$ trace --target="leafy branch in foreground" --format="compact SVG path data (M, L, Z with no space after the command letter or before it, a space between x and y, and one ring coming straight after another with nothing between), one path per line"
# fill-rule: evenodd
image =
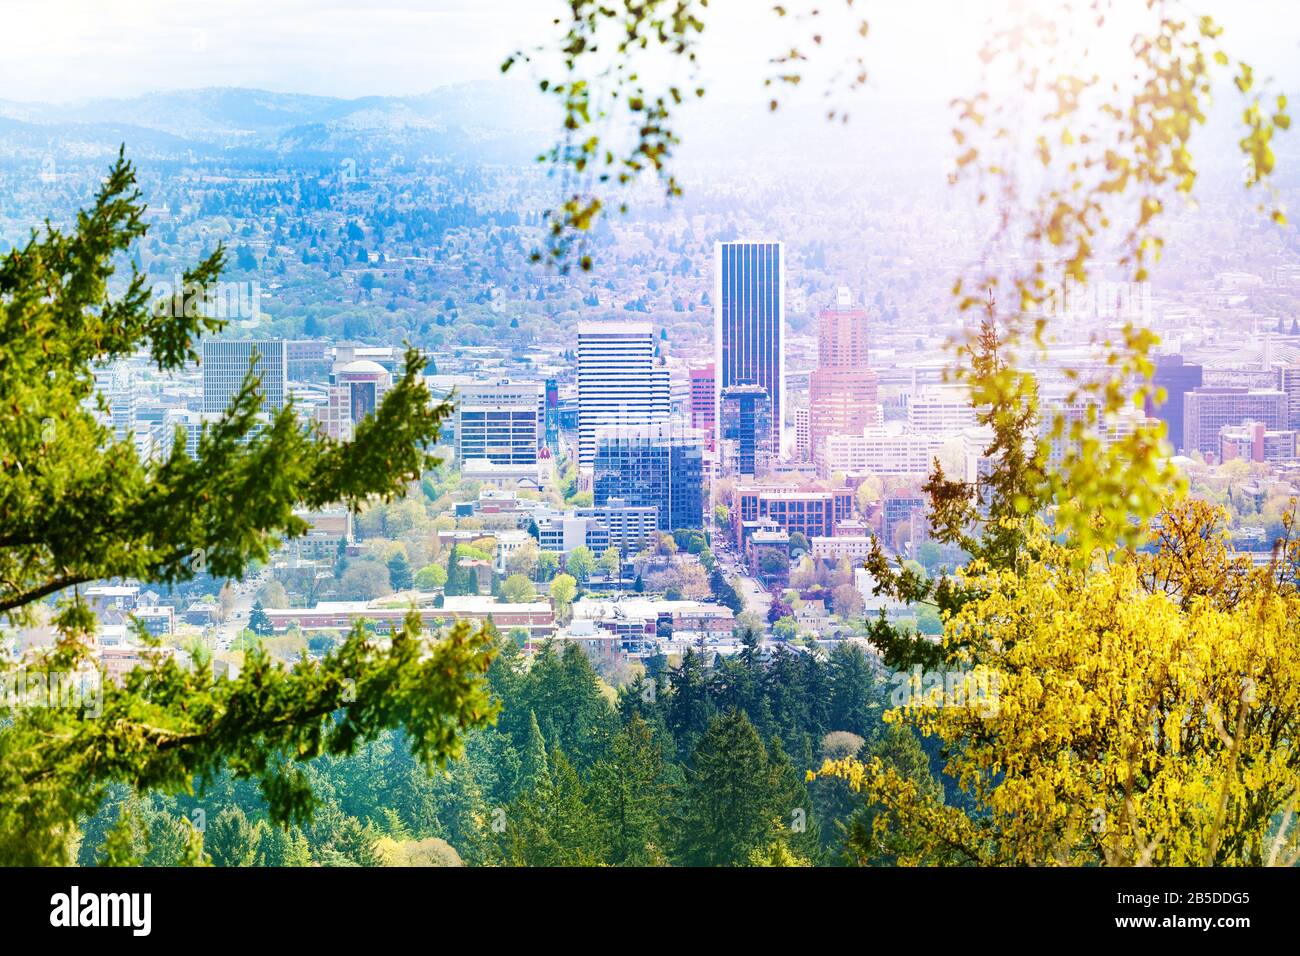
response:
M541 159L562 172L562 207L547 212L548 259L567 272L575 252L582 270L589 270L593 264L581 240L607 204L598 191L607 184L627 185L649 170L662 179L668 196L680 195L680 187L668 164L673 148L680 141L671 125L673 112L690 94L675 82L661 88L651 86L633 65L639 55L656 52L683 58L693 69L696 58L696 43L704 25L697 13L707 6L707 0L637 0L620 5L588 0L568 0L568 21L558 18L553 22L565 30L559 45L562 63L559 79L543 78L537 82L542 92L559 100L562 110L562 137ZM629 146L603 128L612 115L635 126L636 134ZM501 72L549 53L544 44L530 51L515 51L502 63ZM590 76L581 68L605 46L613 55ZM695 87L693 96L704 96L703 87ZM532 259L541 260L542 252L535 251Z
M196 459L186 457L179 429L170 457L142 462L130 442L118 442L89 407L95 400L93 366L125 356L146 345L159 369L176 370L197 358L194 339L223 325L217 320L149 308L143 276L133 270L126 293L115 299L107 289L113 258L146 230L131 164L119 158L90 210L80 213L76 233L66 236L51 227L0 263L0 402L13 412L0 423L0 611L19 616L35 600L81 582L120 576L170 583L190 578L200 563L215 577L237 577L249 559L264 560L276 539L304 534L307 526L292 510L343 501L355 508L372 495L389 498L402 492L432 461L429 448L448 409L433 404L421 375L422 358L408 350L404 372L373 417L360 424L353 442L343 443L303 430L291 404L266 424L258 418L258 379L250 373L226 414L204 431ZM187 275L187 281L214 282L223 261L220 249Z
M109 292L116 259L148 230L133 168L121 155L90 206L67 235L51 225L0 261L0 554L0 610L13 623L32 623L36 602L80 583L119 576L166 583L188 580L202 569L218 577L238 577L251 560L265 560L278 541L305 533L307 525L292 512L342 501L355 510L370 499L396 497L427 468L446 405L434 405L423 381L421 356L409 349L403 373L375 413L357 426L352 442L339 443L301 426L291 405L268 420L259 415L258 380L251 370L227 412L205 430L191 459L178 432L169 458L144 460L95 416L107 408L95 390L94 367L146 348L159 370L176 370L197 359L195 340L225 324L189 311L152 308L142 275L134 268L120 295ZM101 716L80 699L61 706L29 706L21 693L0 695L0 863L66 863L79 818L93 811L108 783L179 791L227 766L237 775L258 778L275 819L300 819L312 805L301 774L289 766L323 752L344 753L388 727L404 727L422 761L437 762L459 753L461 731L481 726L493 716L484 676L492 654L490 632L472 634L462 625L434 645L419 639L419 620L412 617L384 648L355 631L342 648L322 661L282 670L254 652L238 680L215 680L201 655L190 670L161 655L117 686L104 679ZM52 620L62 639L53 652L26 661L0 661L0 687L25 686L29 677L84 676L90 669L86 640L96 621L76 591ZM220 248L185 275L187 284L215 282L223 262Z
M139 791L194 792L194 785L226 768L237 778L257 779L273 822L303 824L309 819L314 802L306 774L294 765L324 754L345 755L391 726L405 729L413 753L428 766L461 756L465 731L486 726L497 712L484 680L494 652L491 632L459 623L437 642L422 638L419 617L413 613L388 641L379 642L359 624L340 647L320 661L303 661L288 670L257 649L249 652L237 679L216 679L202 658L189 668L163 657L130 673L121 687L106 680L97 714L81 708L38 706L15 708L0 737L0 865L47 865L68 863L78 820L94 812L111 783L128 783Z

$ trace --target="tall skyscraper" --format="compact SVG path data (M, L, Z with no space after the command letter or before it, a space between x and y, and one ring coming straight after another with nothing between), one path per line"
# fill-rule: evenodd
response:
M285 388L288 377L285 344L283 340L205 340L202 344L201 366L203 382L203 412L224 412L241 387L256 352L255 374L260 377L261 411L275 414L285 406Z
M766 389L756 385L737 385L722 390L719 411L719 430L725 462L733 472L742 476L753 477L766 474L770 469L774 454L771 420L772 406Z
M112 428L115 440L126 441L133 432L135 424L137 397L132 376L121 362L96 369L94 373L96 388L109 405L109 415L102 423Z
M678 427L670 422L649 425L602 427L596 430L593 476L594 505L601 506L615 499L622 499L627 505L658 508L658 529L665 531L702 527L704 502L703 457L704 436L699 430Z
M668 421L670 405L668 371L656 358L652 325L647 322L606 321L580 323L578 331L578 399L579 467L587 471L593 464L596 452L596 428L614 426L636 426Z
M1166 423L1166 436L1176 452L1182 453L1185 449L1184 420L1184 395L1203 385L1203 369L1201 365L1185 363L1182 354L1157 356L1152 382L1155 386L1163 388L1166 393L1166 401L1158 406L1154 401L1147 400L1146 416L1158 418Z
M1298 363L1279 369L1280 385L1282 391L1287 395L1288 421L1288 428L1300 430L1300 363Z
M559 454L559 397L558 384L555 379L547 379L545 383L545 403L544 420L545 442L547 447L554 456Z
M718 242L715 246L715 288L713 302L715 325L715 394L734 385L758 385L767 390L772 406L773 444L779 455L786 407L786 398L783 379L785 362L784 343L785 275L784 244L779 242Z
M865 310L854 308L850 289L840 287L835 306L822 312L819 317L819 365L809 376L809 440L814 459L821 460L826 437L833 435L860 436L865 428L876 425L880 418L877 400L877 375L869 366L868 345L868 316Z

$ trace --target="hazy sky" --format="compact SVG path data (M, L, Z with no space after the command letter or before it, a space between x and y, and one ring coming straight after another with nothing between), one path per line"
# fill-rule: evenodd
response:
M54 101L208 86L240 86L341 96L419 93L444 84L497 77L500 62L510 50L555 35L549 20L567 7L558 0L71 0L0 0L5 50L0 59L0 99ZM904 88L923 98L950 96L974 72L976 43L986 16L1010 2L942 0L857 0L853 7L872 21L871 38L861 46L872 66L872 87L894 95ZM761 83L768 58L791 45L790 20L779 20L771 11L774 0L714 0L701 52L706 76L719 98L765 98ZM1189 0L1192 10L1214 12L1254 60L1295 88L1300 69L1300 14L1291 0ZM791 10L819 6L836 18L825 28L828 36L853 36L843 0L784 0ZM1115 0L1121 8L1138 0ZM1049 0L1024 0L1043 7Z

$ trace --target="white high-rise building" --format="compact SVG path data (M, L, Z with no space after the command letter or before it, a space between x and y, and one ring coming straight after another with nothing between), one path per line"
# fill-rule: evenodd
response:
M109 407L109 413L103 423L112 428L115 440L124 442L133 434L135 423L135 410L137 402L136 390L131 372L122 362L99 368L94 372L97 391L102 394Z
M964 386L941 385L928 387L912 396L908 409L908 422L913 431L924 434L949 436L961 434L963 430L976 424L975 411L971 404L970 391Z
M285 406L285 393L287 378L287 356L283 340L205 340L202 344L203 412L224 412L241 388L256 351L255 373L260 377L261 411L271 413L279 412Z
M620 426L634 426L667 422L670 410L669 370L655 358L653 327L649 322L606 321L580 323L578 331L578 459L580 470L590 470L596 454L596 429Z
M794 408L795 436L795 459L805 462L811 458L811 422L810 409L806 406Z
M538 449L544 442L542 415L544 404L544 385L539 382L514 382L502 380L489 383L475 383L463 386L457 390L456 413L456 458L462 464L468 460L483 460L502 465L535 465L538 460Z

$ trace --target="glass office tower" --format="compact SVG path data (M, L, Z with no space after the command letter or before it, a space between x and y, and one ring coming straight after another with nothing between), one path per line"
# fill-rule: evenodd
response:
M655 506L658 510L658 528L663 531L702 527L705 495L703 472L704 435L697 430L664 423L623 427L601 427L596 429L593 474L594 504L599 507L619 498L627 505L640 507Z
M779 242L718 242L715 246L715 288L713 305L715 321L715 388L718 399L725 388L742 385L759 385L767 391L772 403L771 425L774 445L778 455L782 449L781 437L786 408L784 381L784 245Z

